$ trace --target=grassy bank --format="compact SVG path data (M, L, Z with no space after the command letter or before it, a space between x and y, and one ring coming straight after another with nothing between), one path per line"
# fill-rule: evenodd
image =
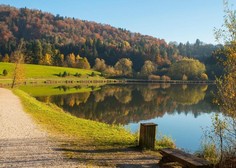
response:
M136 140L135 136L130 133L123 128L118 126L113 126L93 121L78 118L66 113L57 107L52 105L47 105L38 101L24 92L20 90L14 90L14 93L19 96L26 112L30 114L36 122L40 124L45 129L54 135L59 135L65 137L72 138L77 140L83 144L93 145L116 146L126 146L135 145L135 140Z
M137 146L137 135L132 134L124 129L123 127L105 124L94 121L78 118L71 115L65 112L61 109L54 105L50 104L46 104L38 101L23 91L15 88L14 92L21 100L25 111L44 129L52 135L52 137L56 137L55 141L59 140L60 142L57 149L64 152L63 153L66 157L74 160L75 161L81 162L89 167L93 167L94 165L115 167L117 163L123 163L123 160L128 161L133 158L135 159L141 157L156 157L155 161L156 163L156 159L160 158L160 154L156 151L149 151L137 152L137 148L131 148ZM162 139L156 141L156 148L170 147L174 147L173 141L167 137L163 137ZM129 158L126 157L128 151Z
M101 73L96 71L83 69L71 68L65 67L47 66L39 65L27 64L23 64L24 78L24 84L28 84L27 85L31 84L35 85L36 83L37 85L44 84L62 84L81 83L79 82L86 83L90 83L94 81L96 83L103 82L104 78L102 76L101 78ZM15 64L11 63L0 62L0 86L8 86L12 83L13 75ZM7 75L3 76L3 70L7 70ZM66 76L62 77L65 72Z
M72 75L74 75L77 73L84 77L93 73L96 75L100 75L100 72L95 71L91 70L80 69L74 68L63 67L49 66L38 65L30 64L23 64L24 69L26 78L36 78L38 79L43 78L50 79L57 78L61 78L57 76L60 74L58 73L62 73L66 71L68 73ZM3 70L6 69L8 73L7 76L0 75L0 79L5 79L12 78L13 73L15 64L11 63L0 62L0 74L2 74Z

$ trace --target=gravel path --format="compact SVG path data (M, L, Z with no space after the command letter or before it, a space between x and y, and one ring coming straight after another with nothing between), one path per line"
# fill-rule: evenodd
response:
M47 134L41 130L35 125L30 117L24 112L19 98L14 95L11 91L6 89L0 88L0 166L5 168L10 167L85 167L82 165L78 165L75 163L68 161L62 156L61 152L56 151L52 150L56 147L54 143L48 139Z
M32 168L45 167L45 168L52 167L72 168L76 167L83 168L107 167L130 168L158 168L157 164L159 161L159 157L154 157L137 150L131 149L125 149L119 150L115 149L111 150L99 150L88 148L82 144L78 144L75 146L71 145L72 143L68 141L68 145L65 139L59 140L53 140L48 137L46 133L38 128L29 115L25 113L18 97L13 94L10 90L0 88L0 168L17 167L15 168L22 167ZM76 157L65 158L65 153L74 156ZM101 166L93 166L97 164Z
M29 116L26 115L22 108L22 106L20 100L9 90L0 88L0 136L1 140L4 139L13 139L34 138L39 138L46 137L46 134L38 129L32 121Z

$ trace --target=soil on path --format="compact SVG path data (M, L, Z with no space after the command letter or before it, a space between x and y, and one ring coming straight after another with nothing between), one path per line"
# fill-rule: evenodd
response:
M19 98L14 95L11 91L6 89L0 88L0 167L56 167L81 167L84 165L78 165L70 161L66 160L61 153L53 150L55 144L51 141L49 139L46 133L41 130L36 126L32 120L24 111L21 104Z
M18 97L13 94L10 90L0 88L0 168L15 167L77 167L81 168L86 167L120 167L127 168L158 167L159 158L155 156L151 156L136 149L126 149L102 150L92 149L91 146L74 145L65 139L56 140L49 137L46 132L41 130L33 121L29 115L25 113ZM98 165L100 166L93 166Z

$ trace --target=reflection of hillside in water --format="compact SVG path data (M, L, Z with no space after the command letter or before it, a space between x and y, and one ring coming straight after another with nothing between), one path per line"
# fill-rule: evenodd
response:
M182 85L182 87L174 87L171 89L170 90L169 94L173 101L177 102L178 104L185 105L192 105L197 104L202 100L204 99L206 92L208 86L206 85L197 85L193 87L186 85Z
M111 124L127 124L131 122L138 122L141 120L146 120L158 117L162 117L165 113L171 114L176 113L193 113L196 117L202 113L205 112L217 111L216 107L211 104L212 98L209 93L211 89L207 89L208 86L204 85L175 85L153 84L151 85L109 85L103 86L101 90L90 92L80 93L65 95L60 95L48 97L39 97L38 99L45 102L52 102L65 110L78 117L94 120Z

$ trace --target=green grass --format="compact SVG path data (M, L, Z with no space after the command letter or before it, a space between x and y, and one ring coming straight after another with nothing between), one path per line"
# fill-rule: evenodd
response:
M89 92L93 91L98 90L100 89L100 85L95 85L91 86L87 85L80 85L80 87L77 87L72 85L64 86L65 87L68 89L65 91L61 88L62 89L57 88L60 86L56 85L47 85L31 86L33 85L27 86L23 85L18 88L20 89L34 97L37 96L47 96L58 95L69 94L76 93Z
M100 72L95 71L91 70L80 69L74 68L61 67L51 66L36 65L30 64L24 64L23 66L25 71L25 75L27 79L32 79L30 78L37 79L41 79L39 78L48 79L56 79L54 78L62 79L62 77L58 77L57 75L61 72L62 74L65 70L68 73L72 74L70 75L75 75L77 73L82 75L82 77L86 77L87 79L87 75L91 75L93 71L96 75L100 75ZM8 63L0 62L0 79L7 79L12 78L14 68L14 64L12 63ZM5 68L8 72L8 74L7 76L3 76L2 73ZM92 77L95 78L97 77ZM74 76L70 76L72 77Z
M158 149L156 150L163 148L176 148L175 142L174 142L172 138L165 135L164 136L160 136L162 137L156 141L155 144L155 149Z
M14 64L10 63L8 63L0 62L0 79L5 79L12 78L14 68ZM4 69L6 69L8 73L8 75L7 76L3 76L2 73Z
M115 146L119 146L134 145L135 143L136 137L132 134L124 129L123 127L110 125L93 121L78 118L66 113L59 108L53 105L40 102L26 93L18 89L13 92L18 96L19 96L21 100L24 107L25 111L31 115L35 121L52 134L69 137L76 139L80 142L84 144L93 145Z
M203 144L202 147L201 151L199 153L200 156L204 156L202 157L204 158L215 165L218 163L219 163L220 159L220 154L217 150L217 148L215 144L211 143L205 143L207 144Z

